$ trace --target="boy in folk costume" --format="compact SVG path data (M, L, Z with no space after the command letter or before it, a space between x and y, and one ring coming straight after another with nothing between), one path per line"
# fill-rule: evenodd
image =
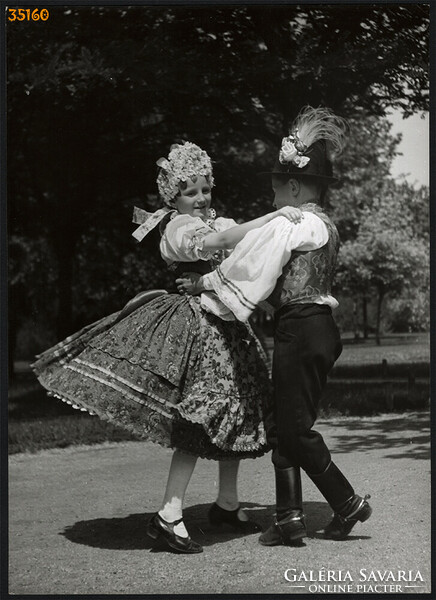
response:
M320 433L313 429L328 375L342 350L339 332L332 316L332 310L338 303L331 295L331 286L339 245L337 228L320 207L328 185L334 182L330 154L341 151L345 140L346 124L328 109L305 107L294 121L291 134L283 140L279 156L271 174L275 208L291 206L302 209L304 217L300 223L292 224L280 218L248 234L217 270L190 284L186 278L178 280L179 287L193 293L213 289L239 320L246 320L256 305L265 300L275 309L275 324L273 364L274 401L272 410L266 417L267 438L271 446L276 482L276 517L272 525L259 538L261 544L271 546L281 544L294 545L307 535L302 499L301 468L307 473L335 512L333 518L324 530L325 536L332 539L344 539L358 521L366 521L373 512L366 499L357 495L348 480L331 459L330 453Z

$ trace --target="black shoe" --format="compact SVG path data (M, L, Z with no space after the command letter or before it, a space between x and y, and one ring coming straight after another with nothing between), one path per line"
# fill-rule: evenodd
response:
M224 525L229 525L234 529L242 533L247 534L257 533L257 532L261 531L261 527L252 520L244 521L239 518L238 514L240 507L232 511L226 510L214 503L209 510L208 516L210 524L217 527Z
M364 522L372 515L372 509L367 501L371 495L367 495L363 498L356 495L350 501L351 508L348 512L344 511L339 512L335 512L332 520L329 525L325 528L324 533L325 537L330 539L339 540L346 538L349 534L357 522Z
M302 514L287 517L280 521L274 520L273 524L259 537L259 543L265 546L287 545L292 546L297 546L302 545L301 540L308 535L307 534L304 515Z
M152 516L147 525L147 534L153 539L163 541L166 546L173 551L180 553L191 554L204 552L201 545L194 541L188 536L187 538L177 535L174 531L174 526L182 522L184 518L182 518L170 523L166 521L157 513Z

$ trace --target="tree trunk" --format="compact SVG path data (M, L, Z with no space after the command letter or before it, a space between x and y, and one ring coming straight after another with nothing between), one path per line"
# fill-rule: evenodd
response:
M357 300L355 297L353 300L353 323L354 335L354 339L357 340L359 339L359 329L358 325L357 306Z
M72 332L72 279L73 255L72 248L66 244L60 251L58 255L58 306L56 326L57 336L59 340L63 339Z
M27 307L27 291L22 284L15 285L11 284L8 287L8 375L11 380L15 377L14 363L16 358L15 354L17 342L17 338Z
M380 336L381 316L382 304L384 297L384 292L380 291L379 292L377 302L377 311L376 332L376 345L380 345L381 341Z
M363 333L364 339L368 339L368 328L367 307L367 297L364 295L362 299L362 305L363 325Z

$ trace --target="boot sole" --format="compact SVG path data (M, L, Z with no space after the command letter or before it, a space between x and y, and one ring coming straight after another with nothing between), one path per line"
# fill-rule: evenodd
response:
M307 531L299 531L301 532L296 532L291 535L287 536L285 540L280 536L275 539L270 541L270 542L262 540L260 536L259 541L260 545L272 547L270 546L286 545L291 546L300 541L307 536Z
M259 541L260 544L266 547L283 546L290 546L288 547L296 546L300 546L299 542L306 537L308 536L305 535L300 535L302 536L292 538L292 540L285 541L281 540L276 542L264 542L260 540Z

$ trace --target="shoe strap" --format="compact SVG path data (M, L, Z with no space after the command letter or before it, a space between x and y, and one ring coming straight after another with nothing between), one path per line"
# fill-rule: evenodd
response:
M168 525L175 526L183 522L183 516L179 519L176 520L172 522L169 522L164 519L163 518L158 512L157 514L158 518L162 521Z

